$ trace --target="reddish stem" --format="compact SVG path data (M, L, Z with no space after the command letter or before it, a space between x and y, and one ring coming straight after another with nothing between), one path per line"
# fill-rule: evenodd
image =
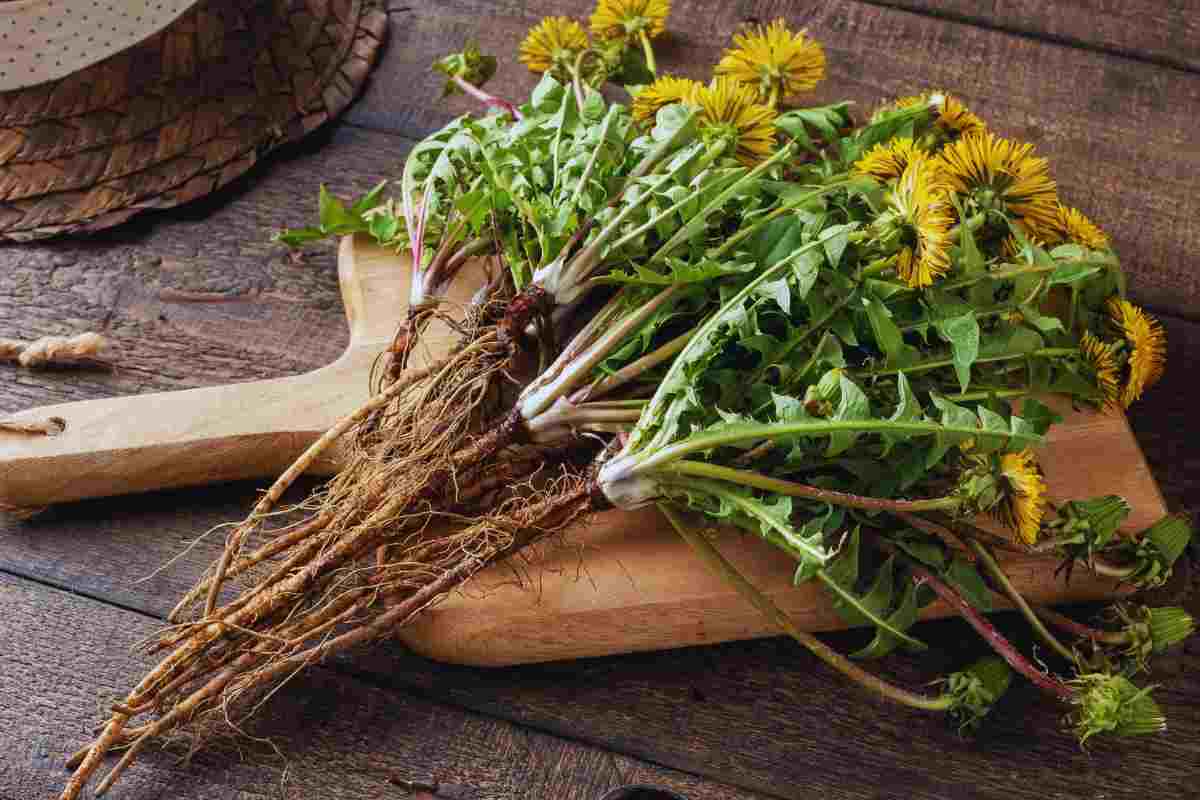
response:
M517 106L484 90L469 83L456 74L452 79L458 87L471 96L488 106L506 111L512 115L516 121L521 121L523 117Z
M1127 638L1119 632L1105 630L1093 627L1077 621L1061 613L1047 607L1033 606L1034 612L1047 622L1065 632L1080 638L1111 644L1128 644Z
M1001 656L1010 666L1042 690L1063 700L1068 700L1073 697L1074 691L1059 679L1043 672L1032 664L976 609L967 602L957 590L947 584L925 569L914 565L912 569L915 583L927 585L945 602L971 625L997 654Z

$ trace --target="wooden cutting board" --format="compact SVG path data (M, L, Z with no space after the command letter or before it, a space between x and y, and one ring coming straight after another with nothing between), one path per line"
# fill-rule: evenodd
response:
M465 664L497 666L660 649L777 635L779 631L705 568L653 508L633 512L613 511L599 514L555 544L546 545L511 564L495 565L398 634L415 651L434 659ZM1123 495L1134 508L1126 528L1140 531L1166 512L1165 503L1123 414L1075 412L1062 402L1054 403L1066 421L1053 429L1040 456L1053 499L1064 500L1113 493ZM760 539L731 530L719 542L725 555L808 631L826 631L845 627L816 582L792 587L792 561ZM1017 556L1004 562L1016 586L1034 603L1090 601L1121 593L1115 583L1076 570L1069 585L1053 576L1054 562ZM408 259L359 241L354 248L343 248L341 257L359 259L370 271L391 266L407 273ZM454 290L454 297L465 300L479 281L478 273L468 273ZM434 357L451 340L434 334L429 355ZM944 616L950 611L939 602L925 609L924 617Z
M0 436L0 504L32 506L178 486L276 476L311 442L367 398L367 375L378 353L390 344L408 296L408 259L359 239L346 238L339 251L339 275L351 333L348 349L336 362L306 375L233 385L85 401L27 410L8 419L30 422L60 416L68 427L57 437ZM603 513L569 535L565 544L543 547L530 562L494 567L399 634L416 650L434 658L472 664L502 665L673 647L773 635L777 632L705 569L654 510ZM1067 412L1067 421L1054 429L1041 457L1054 498L1067 499L1117 492L1132 504L1131 530L1146 527L1165 512L1164 503L1123 415ZM816 585L792 587L790 561L760 540L731 531L720 543L727 556L808 630L827 630L843 626ZM1046 563L1017 559L1007 565L1018 587L1036 602L1088 600L1114 594L1117 587L1077 570L1070 586L1054 579ZM466 301L483 278L481 268L471 265L450 292L453 300ZM435 357L454 341L448 329L434 329L426 336L424 357ZM340 454L331 452L313 470L325 475L337 469ZM947 613L937 604L926 611L929 617Z

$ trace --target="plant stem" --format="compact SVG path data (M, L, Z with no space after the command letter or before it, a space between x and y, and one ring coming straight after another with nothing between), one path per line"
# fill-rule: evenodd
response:
M593 384L582 388L573 399L574 403L601 397L615 390L674 356L684 348L695 333L695 329L691 329L669 341Z
M741 596L784 632L828 665L870 691L900 704L924 711L946 712L952 707L952 700L947 694L931 697L906 690L868 672L810 634L799 630L787 615L768 597L751 584L716 548L705 536L690 529L676 511L664 503L658 506L678 533L715 575L726 580Z
M683 284L674 284L665 288L650 300L627 315L611 327L582 353L562 364L558 370L546 370L545 379L532 384L522 395L519 401L522 416L528 421L549 408L554 401L572 391L585 380L597 364L606 357L632 332L682 288Z
M1129 643L1129 637L1122 632L1108 631L1083 624L1051 608L1034 605L1033 609L1036 614L1050 624L1066 632L1078 637L1113 645L1124 645Z
M585 57L588 51L586 49L580 51L571 70L573 88L579 111L582 115L585 103L585 95L581 76L582 64Z
M767 101L768 107L774 109L777 107L778 103L780 90L779 84L776 80L772 85Z
M710 201L672 235L646 262L648 264L660 261L681 245L690 239L707 221L709 215L726 204L735 193L744 185L752 181L779 162L790 156L794 151L794 145L790 143L780 148L776 153L741 176L731 185L727 187Z
M1045 626L1041 620L1012 583L990 550L981 542L971 539L967 542L977 556L979 561L1003 593L1026 619L1035 633L1047 646L1072 663L1076 662L1075 653L1058 640Z
M889 368L874 370L860 370L853 373L853 377L859 378L893 374L900 372L910 373L919 372L953 366L954 362L952 358L942 358L912 364L902 368ZM1041 348L1031 351L978 357L974 363L988 363L1032 357L1049 357L1069 355L1078 355L1078 348L1058 347L1060 348Z
M949 497L915 500L902 500L870 497L841 492L766 476L752 470L737 469L694 460L680 460L669 465L665 470L676 474L715 479L789 496L805 498L841 506L870 510L911 512L934 510L955 510L962 504L957 497Z
M964 402L987 400L993 397L1000 398L1012 398L1028 396L1034 390L1027 388L992 388L983 390L947 395L948 399Z
M784 348L774 355L774 363L780 363L805 341L813 333L824 328L828 322L857 296L853 288L830 307L820 319L809 322L802 334L791 339ZM794 374L796 378L806 375L814 364L819 348L819 342L818 347L803 368ZM760 379L769 365L762 365L755 377L755 382Z
M1030 265L1007 265L1015 268L1007 270L999 270L975 274L940 284L937 288L947 291L968 287L984 280L1005 280L1027 274L1039 274L1052 273L1058 269L1059 265L1050 266Z
M775 219L799 207L812 200L817 199L835 190L843 187L849 183L844 174L835 177L832 182L823 185L809 192L794 198L775 208L751 224L739 230L723 241L719 247L709 253L710 258L718 260L745 239L754 234Z
M638 31L646 63L647 68L651 74L657 76L657 66L655 57L650 40L644 29Z
M1091 561L1080 559L1079 562L1091 568L1097 575L1119 579L1124 579L1129 577L1134 573L1136 568L1133 566L1118 566L1099 558L1092 558Z
M974 525L965 519L955 519L943 514L935 512L930 515L937 524L944 526L953 531L961 529L966 535L988 543L991 547L1018 554L1030 555L1030 551L1023 546L1018 545L1002 536Z
M1074 693L1069 686L1057 678L1042 672L1033 665L976 609L972 606L955 590L923 567L915 564L911 567L916 583L928 586L948 605L971 625L997 654L1001 656L1012 668L1023 675L1040 689L1064 701L1071 699Z
M611 126L616 117L619 106L613 104L609 109L602 123L596 147L591 154L583 172L569 202L571 207L576 207L581 194L589 181L600 153L608 143L608 137Z
M515 121L520 121L524 118L517 106L470 83L459 76L455 74L451 79L463 92L485 104L486 106L500 109L509 113L513 116Z
M860 278L870 277L885 272L893 266L896 260L895 256L888 256L876 260L864 266L859 273Z
M718 430L712 432L695 434L683 440L656 450L629 467L629 473L642 474L683 458L689 454L717 447L783 436L802 435L817 436L840 432L871 433L893 432L914 435L934 435L940 433L958 434L965 438L985 434L980 428L950 426L928 421L895 421L874 419L860 420L841 420L807 419L796 421L739 425L726 431ZM1006 433L1002 436L1010 442L1017 442L1035 446L1042 442L1042 437L1033 434L1017 433Z

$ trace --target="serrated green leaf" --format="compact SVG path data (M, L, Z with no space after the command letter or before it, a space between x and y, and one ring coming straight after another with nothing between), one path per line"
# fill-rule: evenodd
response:
M901 333L884 304L880 301L869 297L864 297L863 302L876 344L886 357L887 365L892 368L902 368L909 365L913 361L912 348L905 344Z
M841 225L836 225L825 229L820 233L819 237L822 242L828 263L831 268L837 268L846 249L849 239L849 234L858 227L859 223L849 223Z
M904 373L897 373L897 390L899 398L896 408L888 419L892 421L906 422L920 419L923 415L924 411L918 399L912 390L909 382ZM897 444L908 438L902 433L885 432L881 434L884 446L879 458L886 458Z
M936 392L930 392L930 398L941 414L940 424L945 427L961 429L966 428L976 429L979 425L976 415L970 411L954 403ZM940 462L950 448L968 438L956 433L939 432L934 445L926 455L926 468L931 467Z
M960 557L954 559L942 574L943 579L952 586L956 588L966 601L973 607L983 612L990 612L993 608L991 593L979 572L971 563Z
M842 374L839 381L840 397L839 404L832 418L839 421L867 419L870 415L870 405L866 394L849 378ZM852 446L860 434L853 431L838 431L830 434L830 439L825 457L833 457L843 452Z
M325 185L321 184L319 190L318 214L321 227L326 231L335 231L341 228L351 226L357 222L357 218L351 215L340 201L329 193Z
M928 649L924 643L914 639L904 640L891 631L906 631L914 625L918 619L919 609L917 598L917 588L915 584L907 582L897 607L886 619L888 627L877 627L874 638L868 645L851 654L851 658L864 659L880 658L889 654L902 644L911 650L920 651Z
M980 338L980 329L973 311L962 315L940 320L935 326L941 335L951 346L954 365L961 391L966 392L970 382L971 367L979 356Z

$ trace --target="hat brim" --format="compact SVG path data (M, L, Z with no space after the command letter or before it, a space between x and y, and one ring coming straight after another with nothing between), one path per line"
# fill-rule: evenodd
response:
M147 208L164 208L202 196L242 174L270 149L296 139L341 112L361 88L386 31L387 14L376 0L263 2L252 0L207 0L186 11L163 30L128 49L57 81L0 95L0 237L16 240L103 229Z

